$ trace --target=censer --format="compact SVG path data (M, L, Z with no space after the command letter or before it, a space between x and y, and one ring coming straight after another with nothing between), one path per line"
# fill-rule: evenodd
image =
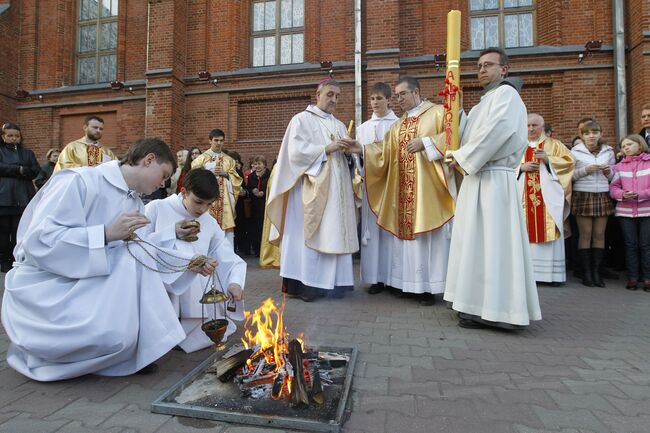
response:
M223 343L223 339L228 326L227 315L227 309L225 305L229 298L222 290L217 290L215 283L215 276L221 289L221 284L215 271L210 277L206 285L206 289L200 299L202 315L201 326L202 330L214 344L214 349L219 350L225 347L225 343ZM224 303L224 319L217 319L217 304ZM213 314L212 319L206 321L206 312L210 307L212 305Z

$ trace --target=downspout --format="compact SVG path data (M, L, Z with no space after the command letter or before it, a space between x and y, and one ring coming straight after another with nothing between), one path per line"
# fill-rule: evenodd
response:
M616 109L616 126L617 142L621 140L627 133L627 106L626 83L625 50L624 27L624 19L623 0L613 0L614 57L615 63L615 87Z
M361 57L362 38L361 21L361 0L355 0L354 4L355 6L355 124L358 129L362 122L362 80Z

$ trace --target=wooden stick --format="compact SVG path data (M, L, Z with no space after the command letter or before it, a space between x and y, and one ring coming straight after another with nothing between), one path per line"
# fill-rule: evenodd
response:
M300 342L294 339L289 342L289 359L294 371L294 375L291 384L291 406L296 407L309 404L309 397L304 376L302 350Z

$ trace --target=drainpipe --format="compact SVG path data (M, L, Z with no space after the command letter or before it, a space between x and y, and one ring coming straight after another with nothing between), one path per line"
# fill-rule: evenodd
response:
M617 142L621 140L627 133L627 106L626 83L625 50L624 27L624 19L623 0L613 0L613 24L614 36L615 84L616 112L616 126Z
M362 82L361 57L362 36L361 25L361 0L354 0L355 12L355 124L357 129L362 124Z

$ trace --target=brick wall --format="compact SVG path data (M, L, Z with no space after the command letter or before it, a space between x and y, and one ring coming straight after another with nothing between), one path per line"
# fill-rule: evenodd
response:
M228 146L246 157L261 154L272 160L290 118L314 98L315 85L325 73L313 68L296 68L285 71L244 73L250 66L250 2L241 0L158 0L121 2L118 23L118 81L146 80L148 86L136 85L132 93L111 91L106 85L81 91L73 86L75 75L77 0L13 0L10 9L0 16L1 50L17 61L0 64L4 79L0 81L0 119L17 119L24 129L26 141L40 156L50 147L60 147L66 139L71 117L96 112L114 112L115 125L109 125L111 146L119 153L141 135L160 136L175 148L198 146L206 148L208 130L218 127L226 131ZM421 77L423 95L438 103L437 91L443 86L442 71L436 71L431 61L407 61L414 58L445 52L446 17L448 9L457 8L464 12L462 48L469 49L468 21L469 0L370 0L363 2L363 18L364 90L381 80L394 85L400 75L411 74ZM577 63L577 53L511 55L513 74L525 79L522 96L530 110L539 112L553 125L557 137L567 142L576 134L575 122L584 115L594 115L603 125L606 140L615 141L613 52L604 51ZM592 0L538 0L535 14L538 46L582 46L590 39L602 39L607 46L612 44L611 2ZM354 59L354 0L305 0L305 62L315 64L323 60L351 63ZM642 53L650 51L650 13L650 6L646 0L626 0L626 27L629 130L638 131L640 106L650 100L650 58ZM354 116L353 67L337 68L334 77L344 82L336 116L346 123ZM476 57L462 61L464 96L466 111L478 101L480 89L474 75ZM229 74L219 78L218 87L192 79L200 70ZM13 96L19 87L34 93L46 89L63 89L44 93L42 99L15 100ZM364 102L364 119L370 115L370 107Z

